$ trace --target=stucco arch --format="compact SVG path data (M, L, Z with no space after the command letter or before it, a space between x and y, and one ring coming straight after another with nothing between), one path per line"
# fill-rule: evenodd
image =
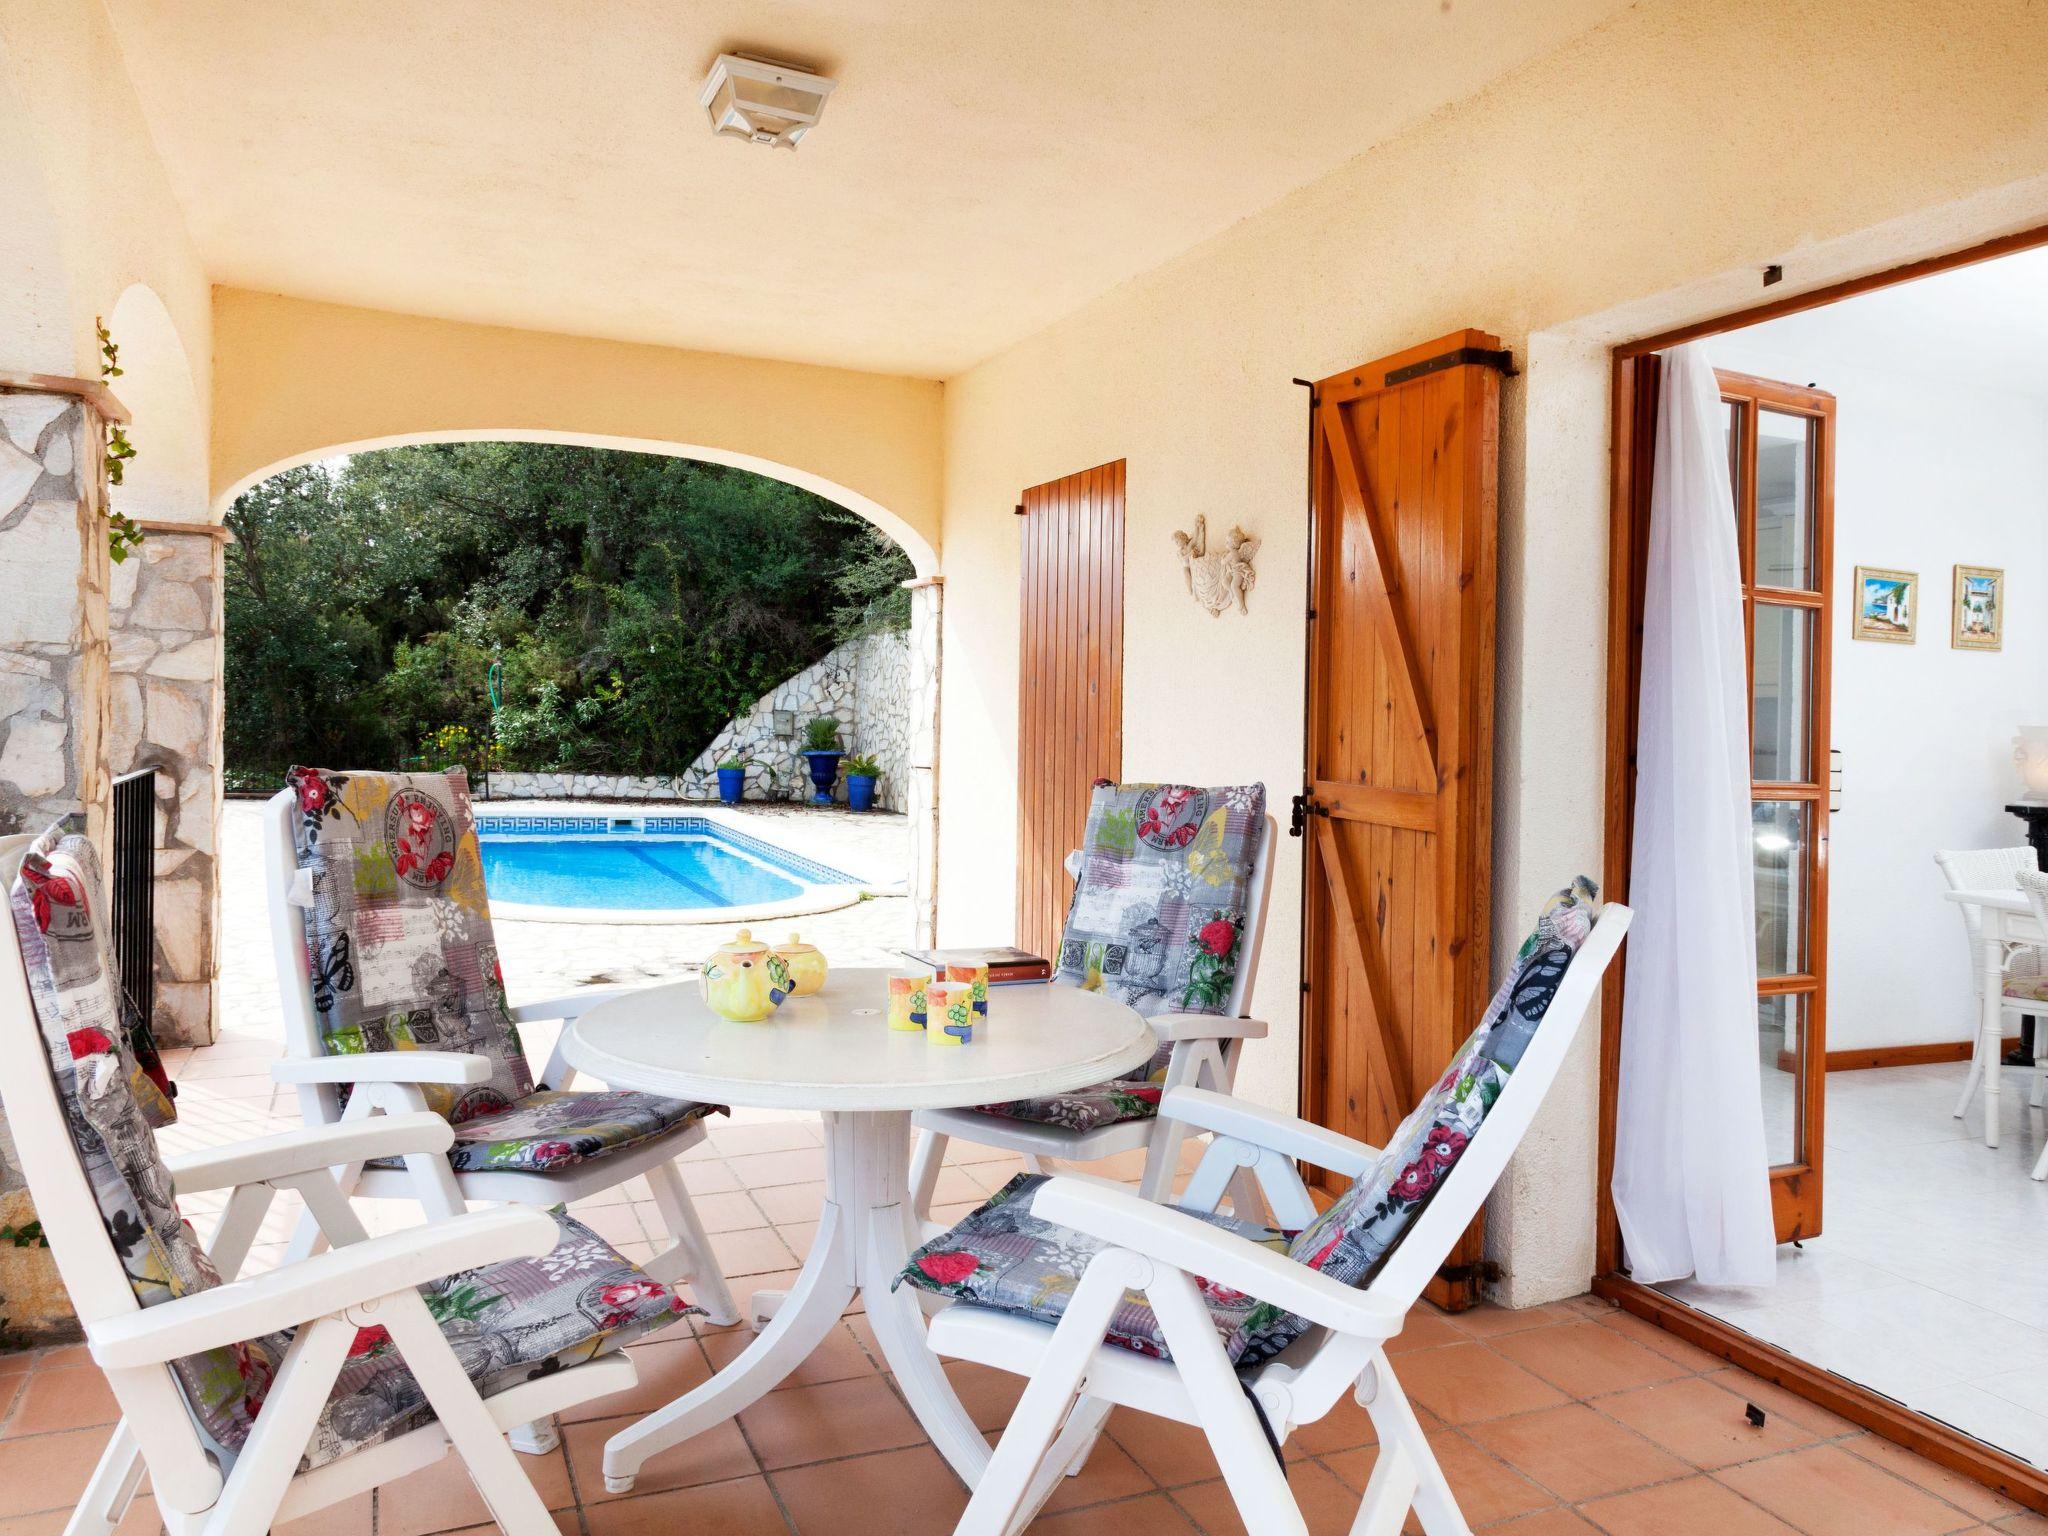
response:
M0 162L0 267L6 280L0 283L0 371L65 375L73 373L71 299L58 223L38 158L32 124L12 81L12 61L0 46L0 143L8 147Z
M685 456L752 470L808 489L877 524L904 548L920 577L935 575L939 565L943 388L934 381L431 319L224 289L215 293L212 502L217 517L244 488L281 469L337 454L407 443L476 440L546 441Z
M133 419L128 431L138 453L126 466L122 484L109 489L113 508L138 519L201 523L209 520L207 444L198 388L182 337L161 298L147 284L133 283L122 294L105 322L118 348L122 375L111 383Z
M493 441L551 443L681 457L738 468L792 484L850 510L881 529L903 549L921 578L937 571L937 553L923 534L898 514L865 495L806 470L750 454L712 446L584 432L481 428L400 433L306 449L247 473L223 489L215 499L216 516L224 512L242 492L270 476L304 464L346 455L411 444Z

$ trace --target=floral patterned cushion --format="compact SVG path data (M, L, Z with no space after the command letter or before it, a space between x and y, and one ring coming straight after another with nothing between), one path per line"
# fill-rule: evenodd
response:
M1598 917L1597 891L1582 878L1552 898L1474 1032L1457 1051L1449 1068L1398 1128L1372 1166L1310 1226L1290 1237L1225 1217L1192 1213L1272 1247L1348 1285L1367 1284L1462 1155L1541 1025L1568 965ZM914 1253L899 1278L935 1292L1056 1323L1089 1260L1108 1244L1033 1217L1028 1200L1043 1178L1021 1174L976 1212ZM1197 1279L1231 1362L1245 1368L1275 1357L1307 1329L1308 1321L1267 1302ZM1149 1354L1167 1354L1155 1318L1141 1296L1130 1295L1115 1315L1106 1341Z
M494 1066L487 1083L465 1086L421 1085L428 1102L458 1129L451 1160L456 1169L544 1171L618 1151L710 1113L713 1107L629 1091L582 1093L535 1090L520 1038L508 1011L464 770L411 775L293 767L286 779L300 807L294 834L299 865L312 882L305 920L313 999L329 1054L427 1049L484 1055Z
M1051 1223L1033 1214L1032 1203L1047 1176L1019 1174L976 1211L914 1252L894 1284L910 1283L920 1289L1054 1324L1060 1320L1089 1262L1111 1244ZM1131 1292L1113 1314L1105 1341L1147 1355L1170 1359L1159 1322L1142 1293ZM1264 1306L1245 1294L1198 1279L1197 1283L1229 1357L1235 1362L1252 1341L1244 1323ZM1277 1251L1285 1251L1288 1235L1219 1213L1187 1213Z
M2048 976L2024 976L2008 975L2003 988L2003 995L2008 998L2048 1002Z
M449 1154L452 1165L459 1171L510 1170L543 1172L563 1168L640 1144L711 1114L715 1106L625 1089L584 1092L537 1090L503 1111L477 1116L455 1125L455 1142ZM383 1160L384 1166L395 1166L398 1160Z
M153 1087L122 1053L112 1016L99 914L105 910L90 844L60 826L32 846L8 894L21 942L36 1015L73 1142L111 1241L140 1303L145 1307L219 1286L221 1278L174 1202L173 1182L143 1111ZM628 1343L691 1309L676 1293L642 1273L577 1222L557 1214L561 1238L550 1254L487 1267L449 1278L421 1291L474 1378L487 1392ZM323 1415L305 1461L314 1466L425 1422L432 1416L400 1358L374 1328L365 1332ZM226 1458L242 1446L291 1340L280 1332L178 1359L172 1366L203 1433Z
M1252 864L1264 830L1265 790L1262 784L1205 789L1182 785L1097 785L1092 793L1082 847L1082 867L1069 908L1054 980L1109 993L1147 1016L1168 1012L1218 1013L1226 1006L1233 986L1250 895Z
M982 1112L1018 1120L1052 1125L1076 1132L1088 1132L1105 1125L1156 1117L1172 1053L1171 1044L1162 1046L1137 1075L1064 1094L977 1106Z

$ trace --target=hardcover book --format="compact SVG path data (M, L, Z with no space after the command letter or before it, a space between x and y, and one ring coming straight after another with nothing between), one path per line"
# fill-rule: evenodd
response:
M1051 966L1047 960L1030 952L1010 946L917 949L906 949L902 952L913 962L941 973L946 965L987 965L991 984L1001 984L1050 980Z

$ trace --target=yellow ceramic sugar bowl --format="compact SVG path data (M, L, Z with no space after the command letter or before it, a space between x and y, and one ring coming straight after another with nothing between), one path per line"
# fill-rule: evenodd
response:
M775 946L772 953L783 961L791 976L796 995L805 996L818 992L825 985L828 969L825 957L814 945L801 941L799 934L792 932L784 942Z
M758 1022L769 1017L794 988L789 966L765 944L753 939L749 930L741 929L733 940L715 950L704 962L699 982L705 1002L716 1014L736 1022Z

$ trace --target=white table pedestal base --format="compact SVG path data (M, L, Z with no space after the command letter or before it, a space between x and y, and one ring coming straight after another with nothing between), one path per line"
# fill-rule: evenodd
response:
M912 1248L920 1241L908 1191L911 1114L891 1111L827 1111L823 1115L827 1152L826 1195L810 1253L790 1291L773 1300L761 1294L773 1312L747 1349L705 1384L613 1436L605 1446L603 1468L607 1492L627 1493L644 1461L741 1412L784 1381L824 1339L857 1293L863 1295L870 1324L900 1389L926 1433L969 1489L977 1485L991 1452L926 1343L918 1289L889 1290Z

